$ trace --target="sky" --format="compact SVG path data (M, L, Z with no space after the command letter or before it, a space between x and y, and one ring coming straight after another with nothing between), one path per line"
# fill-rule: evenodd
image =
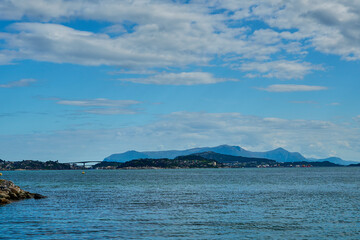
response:
M0 0L0 158L6 160L57 160L64 162L102 159L112 154L132 150L139 151L181 149L229 144L239 146L252 151L266 151L281 147L293 152L299 152L306 157L321 158L336 156L346 160L360 161L360 1L348 0L225 0L163 1L153 0L30 0Z

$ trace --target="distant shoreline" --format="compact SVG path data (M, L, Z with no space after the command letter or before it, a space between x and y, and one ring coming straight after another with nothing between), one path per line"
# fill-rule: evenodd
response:
M117 162L103 161L94 165L88 166L85 165L79 166L75 164L67 163L61 163L57 161L49 161L43 162L35 160L11 161L0 160L0 171L16 171L39 170L69 170L112 169L132 170L145 169L178 169L211 168L301 168L324 167L360 167L360 164L352 164L347 166L333 163L328 161L316 162L308 162L304 161L298 162L277 162L277 161L264 158L251 158L220 154L212 152L206 152L204 153L187 155L185 156L180 156L173 159L162 158L158 159L139 159L123 162Z
M115 168L97 168L99 169L93 168L71 169L9 169L0 169L0 172L16 172L37 171L82 171L87 170L91 171L104 170L109 170L107 171L114 170L169 170L190 169L298 169L319 168L347 168L360 167L360 166L344 166L338 165L340 166L323 166L301 167L269 167L265 168L261 167L226 167L210 168L212 167L206 168L190 168L182 167L184 168L178 167L171 168L149 167L137 167Z

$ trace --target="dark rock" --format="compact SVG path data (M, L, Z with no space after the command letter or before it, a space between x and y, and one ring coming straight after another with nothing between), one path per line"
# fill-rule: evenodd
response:
M34 195L33 193L33 198L36 199L42 199L47 197L40 194L35 193Z
M0 205L3 205L11 203L11 201L5 198L0 198Z
M40 194L27 192L21 189L12 182L7 180L0 179L0 205L3 205L8 204L14 201L33 198L34 199L39 199L46 198L46 197Z

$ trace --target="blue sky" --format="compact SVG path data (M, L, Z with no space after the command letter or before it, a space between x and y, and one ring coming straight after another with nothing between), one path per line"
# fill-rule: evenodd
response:
M108 155L133 149L141 150L185 149L191 147L215 146L222 144L237 145L252 151L267 151L278 147L300 152L307 157L321 158L335 156L348 160L360 161L360 80L360 2L335 0L323 1L283 1L279 0L229 1L152 1L34 0L3 0L0 4L0 158L7 160L31 159L69 161L102 159Z

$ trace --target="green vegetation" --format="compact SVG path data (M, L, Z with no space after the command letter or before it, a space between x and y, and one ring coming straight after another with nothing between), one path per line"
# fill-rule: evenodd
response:
M18 170L22 169L27 170L65 170L72 169L71 165L67 163L60 163L57 161L48 161L44 162L33 160L13 161L5 161L0 159L0 170Z
M93 166L95 168L99 168L103 169L110 168L114 168L112 169L119 168L125 169L134 168L167 168L171 169L176 168L214 168L223 167L223 164L216 161L212 160L205 159L201 157L193 157L189 158L183 157L179 157L174 159L141 159L129 161L124 163L112 162L102 162Z
M245 168L262 166L273 167L277 167L279 163L274 160L267 159L263 158L256 158L248 157L236 156L221 154L210 151L208 152L197 153L187 156L183 156L186 157L184 158L193 156L198 157L203 157L204 159L215 160L219 162L228 167L241 168Z

